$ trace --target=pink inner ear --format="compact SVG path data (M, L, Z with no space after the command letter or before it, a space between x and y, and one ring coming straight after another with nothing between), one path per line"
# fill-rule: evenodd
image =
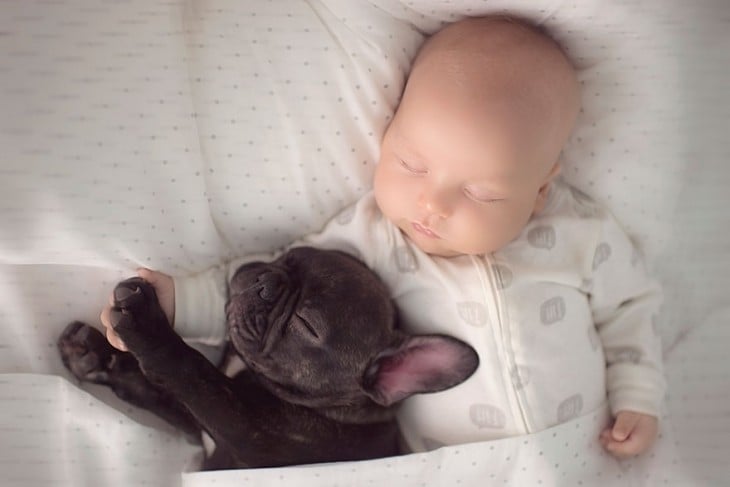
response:
M383 361L378 374L378 389L387 396L391 397L393 402L414 393L443 388L440 384L445 375L450 375L463 357L462 351L447 342L420 337L413 339L407 348Z

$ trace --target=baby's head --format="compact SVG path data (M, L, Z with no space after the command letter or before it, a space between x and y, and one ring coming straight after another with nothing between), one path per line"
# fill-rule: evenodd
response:
M384 136L374 182L375 197L382 213L394 223L423 251L436 255L481 254L496 251L518 236L532 215L542 209L552 179L559 171L558 156L573 127L580 105L579 86L572 66L555 42L534 28L522 22L500 17L464 20L450 25L430 38L422 47L415 61L399 106Z

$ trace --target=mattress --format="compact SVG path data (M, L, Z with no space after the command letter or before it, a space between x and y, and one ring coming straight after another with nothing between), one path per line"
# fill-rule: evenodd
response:
M725 359L730 340L730 216L727 211L730 174L728 139L730 48L730 8L723 1L619 0L612 1L420 0L147 1L10 0L0 6L0 428L1 485L368 485L388 481L408 485L726 485L730 480L730 370ZM507 12L541 23L562 44L578 68L584 104L575 132L563 153L563 177L610 208L645 255L650 268L664 285L665 303L659 321L670 388L661 436L653 452L621 463L603 453L594 440L607 412L600 410L528 437L455 446L391 459L289 468L196 473L201 450L147 413L124 404L103 388L76 383L61 365L54 340L69 321L80 319L98 325L98 312L114 284L141 265L184 276L246 253L272 250L321 227L331 216L369 190L380 138L397 105L414 54L425 37L457 18Z

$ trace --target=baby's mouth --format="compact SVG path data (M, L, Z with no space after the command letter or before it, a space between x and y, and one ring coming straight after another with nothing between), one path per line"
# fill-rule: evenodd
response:
M428 227L425 226L418 222L413 221L415 222L411 222L411 225L414 230L420 234L425 236L429 238L438 239L442 238L438 234Z

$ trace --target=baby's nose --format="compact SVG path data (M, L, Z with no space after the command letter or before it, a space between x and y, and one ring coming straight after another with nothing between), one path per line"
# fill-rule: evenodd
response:
M437 216L443 218L449 217L451 213L452 203L446 192L430 190L431 191L423 191L419 198L419 204L428 214Z

